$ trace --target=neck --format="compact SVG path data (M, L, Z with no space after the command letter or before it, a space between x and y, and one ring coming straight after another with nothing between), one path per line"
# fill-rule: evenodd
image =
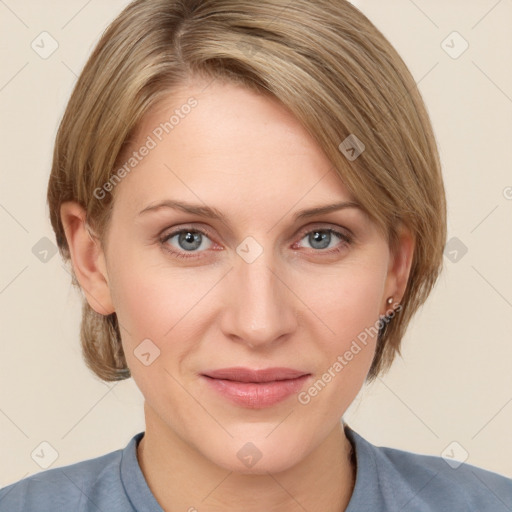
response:
M344 512L353 492L355 480L355 469L352 457L352 447L345 434L340 421L322 443L297 464L283 471L263 474L243 474L230 471L215 464L183 440L145 407L146 413L146 431L137 448L138 461L148 485L156 499L166 512L184 511L225 512L235 511L258 512L262 510L270 512L303 511Z

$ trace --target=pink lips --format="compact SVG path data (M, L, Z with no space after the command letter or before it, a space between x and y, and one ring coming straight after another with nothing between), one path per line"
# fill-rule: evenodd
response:
M311 375L304 372L289 368L272 368L256 370L238 367L206 371L202 376L209 385L213 389L236 404L244 407L256 409L267 407L275 404L298 392L303 387L304 383Z

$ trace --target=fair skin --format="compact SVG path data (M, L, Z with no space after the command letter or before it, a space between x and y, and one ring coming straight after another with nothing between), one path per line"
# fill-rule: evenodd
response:
M75 272L91 307L102 315L116 312L121 328L123 349L133 377L145 398L146 431L137 451L140 467L156 499L166 511L270 511L345 511L353 489L355 473L349 458L351 446L339 421L363 384L374 356L376 338L369 338L366 346L308 404L300 404L295 394L274 405L255 410L235 404L206 386L200 374L204 370L240 366L258 369L278 366L295 368L311 374L306 390L347 350L358 334L375 323L389 308L385 300L392 295L397 303L404 294L415 244L407 230L402 230L398 250L392 254L384 236L360 208L347 208L294 220L297 211L353 199L323 152L293 116L273 100L233 84L213 83L206 88L199 80L174 91L162 108L146 114L131 151L140 147L155 128L193 95L199 103L116 187L112 217L104 247L86 231L84 210L75 202L63 203L61 212ZM226 221L166 208L138 214L143 208L169 198L215 208L225 215ZM148 337L161 353L149 366L143 365L133 351ZM174 235L162 243L159 238L179 229L208 230L198 247ZM264 251L250 264L239 255L236 248L250 235ZM257 447L262 458L249 469L236 455L248 441ZM353 238L350 244L324 231L331 228ZM314 229L327 236L327 249L315 242Z

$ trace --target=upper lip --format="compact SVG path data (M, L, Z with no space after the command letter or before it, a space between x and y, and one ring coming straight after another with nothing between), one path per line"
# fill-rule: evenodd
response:
M219 379L229 380L241 382L270 382L280 380L285 380L297 378L309 374L306 372L290 368L280 367L261 369L253 369L241 367L232 367L230 368L226 368L208 371L202 374L208 377Z

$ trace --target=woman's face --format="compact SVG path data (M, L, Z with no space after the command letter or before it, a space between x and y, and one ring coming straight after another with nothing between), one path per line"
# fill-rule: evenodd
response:
M121 326L123 348L133 377L144 396L147 426L170 439L179 439L217 465L240 472L280 471L292 466L320 445L334 429L362 386L374 355L378 317L388 309L385 300L397 292L390 251L385 239L361 209L353 206L310 215L300 215L306 210L354 201L322 151L297 121L276 102L241 87L214 82L203 90L205 83L193 82L168 98L166 106L147 115L129 152L138 162L115 187L115 199L105 250L110 297ZM253 369L290 368L307 377L285 383L236 384L204 376L212 371L234 367ZM155 206L167 202L177 202L198 210L194 214L183 207ZM261 457L253 469L246 457Z

